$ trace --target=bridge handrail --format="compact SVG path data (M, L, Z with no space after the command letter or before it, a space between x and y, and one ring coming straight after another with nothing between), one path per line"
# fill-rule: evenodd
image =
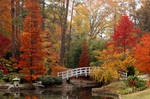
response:
M83 68L76 68L71 70L67 70L62 72L58 72L57 76L62 78L63 79L69 79L71 77L77 77L84 74L86 76L90 74L91 72L91 70L93 67L81 67ZM122 71L118 71L121 75L127 77L127 73ZM94 67L94 68L98 69L96 68L103 68L101 67Z

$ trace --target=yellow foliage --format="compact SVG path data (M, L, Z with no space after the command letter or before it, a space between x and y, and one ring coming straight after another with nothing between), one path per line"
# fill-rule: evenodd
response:
M10 6L11 8L10 0L0 0L0 5L1 3L0 10L0 14L1 12L0 17L0 34L2 34L7 37L10 37L10 33L8 32L11 32L11 19Z
M127 51L124 57L124 53L116 53L109 49L110 50L103 50L102 52L98 52L99 54L100 55L95 57L103 62L104 63L100 66L98 66L102 68L94 68L93 66L92 71L95 73L91 73L91 76L96 80L100 82L102 81L106 82L118 79L120 77L120 73L119 75L118 71L128 71L126 70L128 66L133 66L135 64L135 60L131 55L130 57L130 53Z

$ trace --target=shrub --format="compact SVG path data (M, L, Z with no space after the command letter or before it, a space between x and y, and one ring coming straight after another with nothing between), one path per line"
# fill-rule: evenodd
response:
M20 78L20 83L22 84L28 82L24 79L24 75L22 74L10 73L8 74L3 76L2 79L4 82L8 82L12 83L13 81L12 80L16 77Z
M142 79L137 77L138 76L129 76L125 81L126 85L130 87L134 87L138 89L142 89L146 88L146 81Z
M62 82L61 78L55 77L56 76L51 76L47 75L49 76L40 76L38 79L38 81L41 81L44 86L58 85L62 84Z

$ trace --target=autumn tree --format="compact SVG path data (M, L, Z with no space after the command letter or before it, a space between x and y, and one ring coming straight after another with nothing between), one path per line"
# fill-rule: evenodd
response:
M134 28L134 24L133 23L130 19L128 15L127 17L126 13L125 15L121 16L119 21L119 25L115 26L114 33L111 37L112 37L112 44L114 45L115 49L115 50L123 52L122 51L124 52L128 49L130 49L134 47L137 39L137 33L141 32L139 30Z
M94 68L93 66L92 71L96 73L91 74L91 78L92 77L96 80L100 82L105 81L103 82L107 82L115 80L119 78L120 76L121 78L121 73L120 75L119 71L125 71L123 72L127 71L127 67L133 66L135 63L135 59L130 55L129 51L126 51L126 56L124 60L123 57L122 57L124 53L116 53L116 52L114 53L112 49L109 49L101 51L98 52L98 56L96 56L97 59L103 62L102 63L102 64L97 67L101 67L99 68Z
M149 29L150 23L150 15L149 17L150 11L150 1L148 0L144 1L144 2L142 6L139 10L136 11L136 16L135 17L137 20L137 25L142 31L142 33L146 33L150 32L150 27Z
M15 0L11 0L11 34L12 46L12 50L11 48L12 52L12 56L15 57L15 50L16 52L15 47L15 26L14 22L15 12Z
M10 37L11 25L11 18L10 9L11 5L10 0L0 0L0 5L1 3L0 10L0 14L1 12L0 19L0 34L1 34L7 37Z
M80 56L79 65L79 67L88 67L89 65L89 60L88 47L86 40L84 40L82 46L82 52Z
M42 75L44 74L46 70L43 65L43 59L44 53L42 51L42 40L41 35L42 31L41 24L42 17L40 11L40 6L38 2L38 0L27 0L25 3L26 8L29 12L24 21L24 31L22 36L21 37L21 41L22 45L20 50L22 53L20 57L21 57L20 61L19 62L19 67L23 70L20 70L20 73L24 73L26 76L25 78L29 81L35 80L36 79L38 75Z
M103 35L105 30L106 31L107 26L108 28L107 20L106 20L112 10L111 11L111 7L107 6L106 7L106 3L102 1L96 0L95 1L91 0L85 0L82 2L76 3L75 2L76 6L74 6L74 11L75 13L73 19L73 24L72 28L73 28L75 33L82 34L86 34L91 39L93 39L99 36L102 37L102 33ZM101 7L104 7L104 9L101 9Z
M0 8L0 14L1 12L0 19L0 34L4 35L6 37L11 38L11 48L12 56L16 56L16 50L17 52L20 46L20 42L19 37L21 32L23 28L23 22L22 17L24 13L24 11L22 7L20 6L23 4L23 0L0 0L1 7Z
M64 21L62 25L63 25L62 31L61 34L61 42L60 55L60 66L63 66L64 59L65 49L66 36L67 24L68 11L69 7L69 1L71 0L66 0L66 5L64 17Z
M146 73L150 73L150 67L149 69L150 65L150 53L149 55L150 51L150 44L149 39L150 41L150 35L146 34L144 35L143 36L141 39L140 43L136 45L135 53L134 54L135 58L137 61L135 67L142 71Z
M68 10L64 8L66 7L64 7L65 3L64 1L52 0L54 1L50 0L48 1L51 3L47 4L46 3L45 12L45 30L48 30L49 31L49 35L50 37L48 38L53 44L51 48L51 49L55 49L55 52L58 54L59 54L59 58L60 56L60 52L62 56L65 53L60 51L61 47L62 32L64 25L63 26L65 19L65 11ZM60 63L60 57L58 63L59 61L59 65ZM63 60L61 59L64 63L64 58ZM65 36L66 38L66 33Z

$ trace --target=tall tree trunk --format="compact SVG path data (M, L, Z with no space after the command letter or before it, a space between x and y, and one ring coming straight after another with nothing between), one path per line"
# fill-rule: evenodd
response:
M43 18L42 23L42 31L46 30L45 29L45 19L44 21L45 17L45 0L43 0L42 3L42 14Z
M73 0L72 5L71 17L69 30L69 38L68 47L68 51L70 51L70 46L72 33L72 20L73 16L74 4L74 0Z
M68 48L67 52L68 50L67 60L67 64L69 64L70 54L69 55L71 45L71 41L72 31L72 20L73 16L74 4L74 0L73 0L72 4L71 17L69 31L68 44Z
M18 57L20 56L20 51L19 51L21 46L20 35L21 34L21 31L23 26L23 23L20 22L20 20L23 20L23 18L22 18L22 10L23 8L21 3L22 3L22 0L16 1L15 14L16 15L15 17L18 19L15 21L15 28L17 29L15 30L15 42L16 42L16 45L15 46L16 48L15 49L16 49L16 55ZM19 20L18 20L19 19Z
M20 4L21 8L20 6L21 10L20 14L21 12L21 20L25 19L24 18L24 8L23 10L24 4L24 0L21 0L21 6ZM22 31L24 27L23 24L22 24L20 28L21 28L21 32Z
M11 0L11 12L12 26L12 31L10 32L12 32L11 36L12 42L12 46L11 50L12 52L12 56L15 57L15 27L13 19L14 19L15 15L15 10L14 6L15 8L14 1L15 0Z
M65 18L63 26L63 29L61 37L61 42L60 55L60 66L63 66L64 55L65 51L65 39L67 26L67 20L68 12L69 4L69 0L67 0L66 4L65 17L63 18Z

